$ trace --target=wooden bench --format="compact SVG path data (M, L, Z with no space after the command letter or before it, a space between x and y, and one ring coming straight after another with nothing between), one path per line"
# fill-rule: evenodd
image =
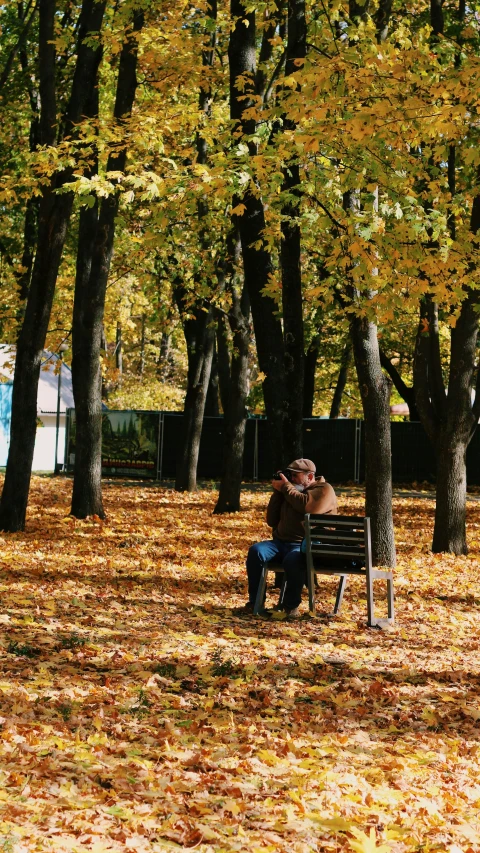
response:
M305 546L307 570L307 583L309 594L309 610L315 616L315 575L340 575L333 614L340 612L348 575L364 577L366 584L367 610L367 623L370 628L394 623L394 607L393 574L391 570L372 568L370 519L366 517L340 516L306 514L305 519ZM377 579L387 580L387 597L388 617L384 619L376 619L374 612L374 595L373 582Z
M367 609L367 623L370 628L394 623L394 614L393 572L389 570L372 568L370 519L366 517L321 515L306 514L305 519L305 546L309 609L312 614L316 614L315 598L316 576L320 574L325 575L340 575L333 614L337 615L340 611L348 575L364 576L366 583ZM265 564L261 575L253 613L257 616L262 610L264 605L268 571L284 574L283 566L273 559ZM374 579L382 579L387 581L387 597L388 617L384 619L376 619L374 613L374 598L373 583ZM285 577L279 595L279 607L283 602L285 584Z

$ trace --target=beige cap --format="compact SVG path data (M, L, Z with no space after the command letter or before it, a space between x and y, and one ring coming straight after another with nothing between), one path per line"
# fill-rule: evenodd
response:
M310 460L305 458L301 458L293 461L288 467L287 465L287 470L297 471L302 472L309 472L316 473L316 467L314 463Z

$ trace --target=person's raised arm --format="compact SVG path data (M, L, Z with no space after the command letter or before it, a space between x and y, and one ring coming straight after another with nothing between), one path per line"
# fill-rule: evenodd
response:
M267 512L266 517L267 523L273 530L278 526L280 519L281 506L284 500L284 497L282 493L278 488L274 486L274 490L267 507ZM274 484L277 481L273 481Z

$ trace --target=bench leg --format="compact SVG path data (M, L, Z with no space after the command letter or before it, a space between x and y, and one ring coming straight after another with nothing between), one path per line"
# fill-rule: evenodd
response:
M278 602L278 607L282 609L284 600L286 588L286 577L284 572L283 575L281 582L281 585Z
M265 599L268 570L265 566L262 571L258 587L256 599L253 611L253 615L258 615L261 609L263 609Z
M368 571L367 573L366 578L366 586L367 608L367 621L368 627L374 627L376 623L374 619L374 602L373 579Z
M393 577L387 579L387 592L388 614L388 618L393 624L394 618L394 598L393 581Z
M344 592L346 587L347 579L347 575L341 575L339 581L336 597L334 609L334 613L335 615L339 613L341 608Z
M314 616L316 613L315 590L315 575L313 570L307 568L307 582L309 598L309 610Z

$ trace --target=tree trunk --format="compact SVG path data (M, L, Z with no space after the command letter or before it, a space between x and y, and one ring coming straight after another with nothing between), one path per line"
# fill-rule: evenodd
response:
M271 255L264 243L265 217L264 205L257 186L248 185L243 197L234 198L234 207L242 206L242 215L232 215L232 224L240 232L245 282L250 301L260 370L264 375L263 389L274 468L281 468L286 463L284 449L285 383L283 333L275 300L263 294L273 271ZM256 40L255 11L247 13L243 0L231 0L231 17L234 24L230 36L228 52L230 75L230 113L236 127L235 134L238 139L244 134L250 137L249 148L252 157L256 152L255 143L251 141L255 128L255 119L243 119L243 114L255 97L256 55ZM243 82L237 87L237 81L240 76Z
M11 438L4 485L0 505L0 529L12 532L24 529L36 432L38 383L41 362L57 278L73 202L71 194L57 194L57 190L71 179L74 170L70 167L54 175L49 185L44 188L39 208L38 242L24 318L17 345L12 403ZM95 84L101 49L93 39L86 40L87 34L100 32L106 2L83 0L79 30L77 59L67 113L67 127L73 132L83 113ZM44 134L55 134L48 122L52 120L51 90L52 68L44 68L42 72L45 82L41 124ZM47 2L43 11L49 16L42 32L42 40L54 40L53 24ZM43 46L41 55L45 61L55 61L55 56Z
M345 346L342 356L340 369L329 415L330 419L338 419L340 415L341 404L344 391L348 377L348 372L352 351L352 346L350 342L345 345Z
M468 444L460 437L445 432L436 446L437 467L435 521L432 548L433 553L440 553L445 552L459 555L467 553L466 530L466 492L467 488L466 471L466 452Z
M114 242L115 222L119 201L118 193L114 193L101 201L97 218L93 216L88 222L91 229L90 246L85 250L89 260L80 261L75 289L74 314L72 332L72 378L76 417L76 449L71 514L80 519L93 515L103 518L104 514L101 486L101 450L102 428L101 372L100 353L102 342L105 296ZM135 97L138 44L137 36L143 25L143 12L133 12L133 26L123 45L120 57L114 115L119 124L130 115ZM123 172L126 164L126 147L110 154L107 163L107 172Z
M280 258L281 264L286 408L284 426L284 452L289 460L303 457L304 350L303 309L302 293L300 212L301 184L298 154L284 165L282 191L284 195L281 214L281 245ZM288 0L287 42L285 75L289 76L299 70L299 61L302 65L306 55L306 33L305 0ZM285 115L282 122L284 131L293 134L297 123Z
M214 344L211 369L205 405L204 416L217 417L220 415L219 400L219 381L218 356L214 337Z
M123 353L122 330L121 323L117 321L116 332L115 355L115 364L118 371L119 377L122 377L123 371Z
M138 368L138 375L143 379L145 368L145 352L146 334L145 325L146 321L145 314L142 314L141 319L141 328L140 351L140 356Z
M249 390L249 362L250 328L249 321L250 307L245 283L240 295L234 282L235 270L240 259L240 242L236 234L232 234L229 243L229 287L232 298L229 320L232 333L232 349L229 391L224 416L223 468L218 500L213 513L235 512L240 510L240 498L243 467L245 432L247 415L246 402Z
M233 347L231 371L231 387L228 405L224 415L224 449L223 472L218 499L214 512L218 514L226 512L235 512L240 510L240 498L243 464L246 418L246 401L249 389L248 373L250 333L249 329L246 290L241 296L245 307L233 313L231 325L233 337Z
M380 353L381 365L389 375L398 393L407 404L409 408L409 420L413 422L418 422L420 418L417 408L415 398L415 389L406 385L399 372L380 347Z
M219 395L223 413L227 410L230 390L231 368L231 363L229 347L228 319L224 312L218 314L217 318L216 339L216 344L218 363Z
M350 324L353 348L364 414L365 444L365 461L366 515L371 518L372 541L372 556L374 565L395 566L396 562L392 507L390 403L390 383L384 375L381 368L376 326L365 318L353 317Z
M197 484L197 467L206 398L212 363L214 343L214 325L211 311L189 308L188 313L195 316L184 321L184 333L187 346L188 364L187 387L184 405L181 452L177 464L177 473L175 487L176 491L195 491ZM186 311L185 293L178 285L175 289L175 297L182 316Z
M320 343L321 339L319 333L312 340L305 355L304 384L303 418L311 418L313 415L313 407L315 395L315 379L317 362L320 349Z

